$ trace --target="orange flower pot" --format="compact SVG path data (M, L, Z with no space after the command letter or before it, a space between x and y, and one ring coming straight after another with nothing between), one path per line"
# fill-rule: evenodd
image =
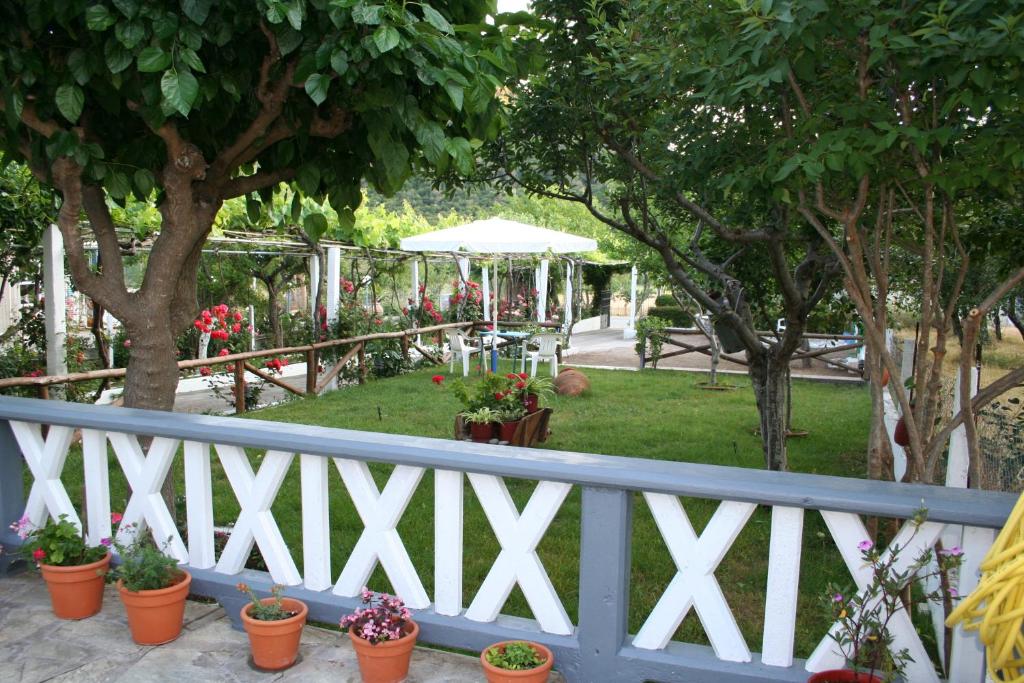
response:
M292 666L297 658L303 628L307 620L308 608L306 604L298 600L290 598L281 598L282 608L298 614L282 620L267 621L254 619L248 614L253 605L247 604L241 609L241 619L249 638L254 664L261 669L277 671ZM275 598L269 597L261 600L261 604L272 604Z
M132 639L139 645L158 645L173 641L179 636L182 629L185 604L192 578L187 571L181 569L182 577L176 583L166 588L133 592L126 589L119 582L118 586L121 598L125 606Z
M488 683L544 683L548 680L554 661L554 655L546 646L530 641L503 641L489 646L481 653L480 658ZM544 663L532 669L522 670L510 670L498 668L486 660L486 653L493 648L501 648L513 642L526 642L539 654L546 659Z
M412 654L419 631L418 625L410 620L406 625L406 635L397 640L381 642L375 645L353 633L353 629L349 629L349 635L357 655L363 683L400 683L407 678Z
M55 616L61 619L78 620L95 615L101 609L104 590L104 576L108 570L111 557L109 552L100 560L84 565L68 566L40 565L41 574L46 582Z

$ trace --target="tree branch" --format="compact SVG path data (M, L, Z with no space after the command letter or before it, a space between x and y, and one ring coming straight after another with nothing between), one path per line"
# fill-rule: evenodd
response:
M239 176L227 182L222 186L219 197L223 200L246 195L246 194L290 180L295 176L295 168L286 168L273 171L262 171L246 176Z

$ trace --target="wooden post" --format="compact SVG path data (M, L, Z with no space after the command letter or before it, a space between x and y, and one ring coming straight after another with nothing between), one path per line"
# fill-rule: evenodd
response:
M403 335L401 338L401 350L404 361L407 362L409 361L409 339L407 335Z
M317 396L317 384L318 364L317 351L314 347L306 351L306 392L307 396Z
M365 344L361 343L360 342L358 354L358 384L365 384L367 374L367 370L365 352Z
M48 385L38 385L38 395L40 399L47 400L49 399L49 389Z
M245 367L243 362L236 362L234 365L234 382L235 410L236 414L240 414L244 413L246 409L245 400L246 393L245 386Z

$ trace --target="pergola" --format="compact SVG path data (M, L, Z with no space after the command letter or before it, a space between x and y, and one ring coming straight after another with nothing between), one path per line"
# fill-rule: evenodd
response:
M597 242L592 239L501 218L492 218L401 239L402 251L425 252L448 252L456 255L462 282L467 278L469 262L468 254L491 255L494 259L494 267L497 274L497 257L532 254L574 254L597 251ZM537 320L544 323L546 319L549 258L542 258L535 272L537 299ZM486 262L482 268L483 308L485 320L497 319L491 310L489 272ZM572 301L572 287L573 265L571 261L565 263L566 302ZM419 305L418 268L413 262L413 290L417 306ZM571 324L571 305L566 305L566 327Z

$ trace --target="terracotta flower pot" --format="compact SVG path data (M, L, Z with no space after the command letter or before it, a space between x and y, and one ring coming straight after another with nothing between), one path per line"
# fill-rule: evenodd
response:
M41 574L46 582L55 616L61 619L78 620L95 615L101 609L104 590L104 576L108 570L111 557L109 552L100 560L84 565L68 566L40 565Z
M122 601L126 609L129 627L133 640L140 645L158 645L173 641L179 636L182 629L185 603L192 577L187 571L181 569L182 577L176 583L166 588L133 592L126 589L119 582L118 587Z
M539 395L531 393L525 396L524 402L527 412L531 414L535 412L539 409Z
M808 683L883 683L881 678L867 673L843 669L845 670L828 670L819 672L814 674L808 678Z
M890 380L890 373L888 368L883 368L881 375L881 383L880 381L882 387L886 387Z
M516 420L517 421L505 422L500 423L499 433L500 431L499 440L508 442L512 440L520 421Z
M907 447L910 443L909 434L904 417L901 416L894 429L893 436L894 442L902 447Z
M472 441L480 443L486 443L493 437L494 429L493 423L470 423L470 433Z
M299 600L288 598L281 598L282 609L297 613L293 616L285 619L270 621L258 620L249 616L250 604L246 604L241 611L241 619L249 638L254 665L265 670L280 670L290 667L297 658L303 628L306 622L308 611L307 605ZM262 605L274 603L272 596L261 600Z
M418 625L412 621L406 623L406 635L397 640L381 642L375 645L353 633L353 629L349 629L349 635L357 655L363 683L400 683L407 678L412 654L419 631Z
M554 661L554 655L548 648L541 644L528 641L503 641L489 646L481 653L480 658L488 683L544 683L548 680ZM526 642L545 659L544 663L532 669L516 671L498 668L488 662L485 654L494 647L502 648L513 642Z

